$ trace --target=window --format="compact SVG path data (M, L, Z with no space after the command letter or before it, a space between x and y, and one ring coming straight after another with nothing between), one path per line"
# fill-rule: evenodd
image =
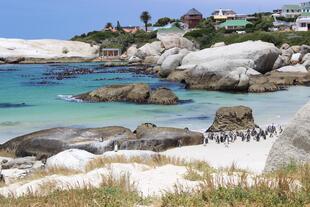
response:
M301 27L307 27L307 24L305 23L301 23Z

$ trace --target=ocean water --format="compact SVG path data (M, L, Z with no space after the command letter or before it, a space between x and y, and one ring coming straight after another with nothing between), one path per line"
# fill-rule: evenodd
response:
M253 108L256 124L265 125L273 123L284 124L290 119L299 108L309 101L310 89L306 87L291 87L287 90L274 93L255 94L237 93L230 93L190 90L185 90L183 85L161 80L155 77L141 74L135 74L126 67L104 68L97 63L82 63L78 64L25 65L0 65L0 143L20 135L42 129L54 127L98 127L116 125L135 129L139 124L147 122L153 123L159 126L184 127L201 131L206 129L212 124L217 108L224 106L244 105ZM101 86L115 84L137 83L141 82L150 84L153 89L162 86L168 87L174 91L184 103L174 106L144 105L125 103L85 103L72 100L70 96L90 91ZM90 69L94 72L87 74L72 75L63 80L56 72L67 70L70 71L79 69Z

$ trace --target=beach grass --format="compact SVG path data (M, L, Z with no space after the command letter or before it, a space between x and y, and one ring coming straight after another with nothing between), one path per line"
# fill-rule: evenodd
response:
M16 157L15 152L6 150L4 149L0 149L0 157L1 157L15 158Z

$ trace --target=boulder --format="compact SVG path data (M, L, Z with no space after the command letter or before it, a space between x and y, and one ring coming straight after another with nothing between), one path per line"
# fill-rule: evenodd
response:
M310 60L308 60L304 62L303 65L309 72L310 68Z
M202 133L190 131L186 129L171 128L163 127L150 126L148 127L143 126L136 129L136 133L137 139L133 140L129 140L121 144L120 148L130 150L150 150L155 152L169 150L167 149L183 146L194 145L198 145L203 143L204 137Z
M25 59L24 57L20 57L10 56L11 57L1 58L0 59L1 60L6 64L17 64L25 60Z
M31 156L35 156L39 159L45 159L51 156L68 149L81 149L96 154L101 154L106 151L110 151L113 150L114 144L115 141L119 141L131 139L135 139L135 135L128 129L123 127L111 126L113 127L91 128L84 128L79 129L75 128L55 128L43 130L32 133L15 138L11 140L0 146L0 149L4 149L8 151L15 152L16 156L20 157Z
M86 167L88 163L96 158L96 155L95 155L84 150L74 149L70 149L59 153L47 159L45 167L49 170L50 169L66 169L80 171L85 171L85 167Z
M146 104L154 104L171 105L176 104L178 99L172 91L168 89L160 88L152 92L150 88L147 84L130 84L126 85L113 85L100 88L97 89L88 93L82 94L73 97L84 101L95 102L128 102Z
M88 93L75 96L75 98L80 99L84 101L95 102L113 102L117 101L121 102L123 101L127 102L142 103L147 103L148 99L150 95L150 87L146 84L129 84L125 85L114 85L102 87Z
M128 48L126 52L127 56L129 59L134 56L135 56L138 50L137 47L137 45L133 44L135 45L132 45Z
M213 48L226 46L225 42L219 42L214 44L210 47Z
M213 61L224 62L236 60L243 60L241 65L233 65L234 68L247 66L245 67L251 68L261 73L264 73L272 70L273 66L281 51L272 44L260 41L249 41L241 43L233 44L221 47L214 48L210 48L195 52L192 52L185 56L182 62L182 65L207 65ZM231 70L233 67L227 67ZM243 64L247 62L246 66Z
M235 107L223 107L219 109L216 113L216 116L214 122L211 127L206 131L210 132L214 132L233 131L237 130L235 131L243 130L252 129L257 127L254 122L253 114L252 113L252 109L249 108L244 106L237 106Z
M170 105L177 104L178 102L178 98L170 89L164 88L160 88L151 93L149 100L149 103L153 104Z
M286 43L285 43L279 48L282 50L286 50L290 48L290 45Z
M291 48L294 52L295 53L299 53L301 50L301 46L295 45L296 46L291 46Z
M297 72L304 73L308 73L308 72L305 66L303 65L298 64L296 65L287 66L277 69L277 71L282 72Z
M162 64L167 57L173 55L178 54L180 50L180 48L175 48L177 47L173 48L172 48L165 51L160 57L157 63L158 65L162 65Z
M166 77L181 64L183 58L187 55L189 51L185 50L187 49L182 49L178 54L168 56L163 62L161 66L160 76L162 77Z
M141 63L142 61L139 57L133 56L131 57L130 57L128 61L130 64Z
M40 161L37 161L35 157L25 157L21 158L16 158L9 161L1 164L3 170L8 169L18 169L23 170L28 169L32 169L33 167L38 168L42 167L43 165L44 164Z
M310 61L310 53L307 53L307 54L303 56L302 63L307 62L305 61Z
M160 56L147 56L144 60L144 64L148 64L152 65L157 64L158 60L159 60Z
M135 56L140 57L138 58L143 59L148 56L160 56L162 51L163 50L162 45L160 41L156 41L152 43L148 43L138 49Z
M287 61L290 62L290 58L288 59L284 57L281 55L277 58L277 59L274 64L273 69L277 69L285 66L289 64L286 64Z
M189 40L188 39L183 37L168 36L160 39L163 45L166 50L177 47L177 48L186 49L191 51L195 49L194 43Z
M220 60L215 60L205 63L199 65L187 71L187 76L184 82L186 83L186 87L192 89L204 89L211 90L232 91L245 90L246 88L244 87L248 76L254 73L261 74L247 66L254 66L254 63L248 60L242 59L225 60ZM242 82L241 85L239 85L239 82ZM252 70L251 74L248 72Z
M310 102L297 112L297 113L292 121L288 124L283 133L277 140L274 144L268 156L265 167L265 171L270 172L281 168L293 163L301 164L310 163Z
M300 52L302 55L303 56L309 53L310 53L310 46L308 45L302 45L300 51Z
M292 64L296 64L300 62L302 57L301 53L297 53L293 54L290 61Z

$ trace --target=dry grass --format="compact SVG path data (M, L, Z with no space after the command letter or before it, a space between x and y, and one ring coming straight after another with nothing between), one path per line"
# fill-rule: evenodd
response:
M179 166L188 166L193 164L182 159L174 158L169 157L160 155L156 155L148 158L138 157L140 156L127 158L123 156L107 157L101 157L89 162L89 163L86 167L86 171L90 171L97 168L101 168L111 164L114 163L135 163L147 165L151 167L157 167L167 165L169 164Z
M16 156L14 152L2 149L0 149L0 157L2 157L15 158Z
M111 175L103 179L103 183L100 187L96 189L90 187L82 189L72 189L64 191L57 190L44 196L39 196L33 195L25 197L15 198L0 198L1 207L45 207L93 207L100 206L113 207L134 206L138 204L147 204L148 200L142 199L136 191L133 185L129 181L127 176L123 176L118 180L113 179ZM43 189L43 190L53 186L46 184Z

